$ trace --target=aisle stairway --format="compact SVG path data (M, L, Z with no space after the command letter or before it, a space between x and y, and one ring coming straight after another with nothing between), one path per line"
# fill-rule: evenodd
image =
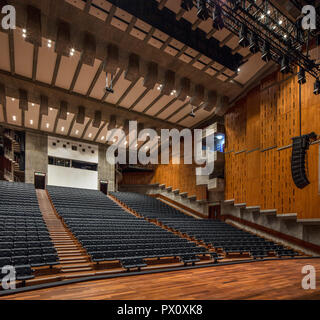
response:
M51 237L59 256L61 271L64 279L73 278L78 276L91 275L93 269L88 257L84 250L71 233L63 224L59 217L55 213L48 196L46 190L36 190L40 209L41 213L42 211L43 218L48 228Z

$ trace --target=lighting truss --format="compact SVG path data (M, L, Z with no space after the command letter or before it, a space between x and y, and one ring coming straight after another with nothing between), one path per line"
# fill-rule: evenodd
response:
M319 65L309 58L308 52L306 49L313 38L317 36L316 32L309 32L302 30L301 24L292 21L287 17L268 0L206 0L209 14L212 19L212 11L216 5L220 7L222 12L225 27L231 32L238 36L242 25L246 27L249 33L254 33L257 37L257 44L261 51L267 41L271 60L280 63L282 58L286 56L290 58L290 66L292 70L297 66L303 69L317 79L319 76Z

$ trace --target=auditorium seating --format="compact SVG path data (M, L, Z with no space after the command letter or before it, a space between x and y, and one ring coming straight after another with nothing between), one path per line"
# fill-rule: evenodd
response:
M136 193L122 192L113 192L111 194L123 203L141 215L148 218L157 220L166 226L204 243L206 245L217 249L221 249L228 255L236 253L237 254L249 253L253 259L268 257L270 255L275 255L279 257L283 257L288 256L293 257L299 255L296 251L289 250L282 246L258 236L237 228L222 221L218 220L197 219L191 216L188 216L180 211L156 199L149 196Z
M97 263L118 260L126 270L135 267L140 268L146 264L143 259L150 258L173 257L178 257L185 263L192 263L198 261L197 255L208 253L206 248L198 246L194 243L179 237L172 233L141 218L136 217L125 210L101 192L92 190L48 186L48 191L52 201L57 211L74 235L86 250L92 261Z
M0 268L7 265L13 265L16 269L17 280L24 280L33 278L31 267L50 266L58 264L58 259L56 251L53 245L48 231L39 208L35 189L33 185L29 184L0 181L0 253Z

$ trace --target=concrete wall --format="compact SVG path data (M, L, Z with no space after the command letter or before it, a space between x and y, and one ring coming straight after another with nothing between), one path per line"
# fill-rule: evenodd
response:
M115 165L110 164L106 159L106 155L107 147L99 145L98 156L98 180L108 181L108 190L111 191L115 191L116 189L115 176Z
M320 225L308 225L301 223L296 220L292 219L287 220L274 216L269 216L265 214L258 212L254 212L235 207L232 205L228 205L222 204L221 209L221 215L231 215L261 226L268 228L304 241L318 245L320 245Z
M25 155L26 159L25 172L25 183L34 183L34 173L37 172L46 173L47 175L48 169L48 139L46 135L26 132Z

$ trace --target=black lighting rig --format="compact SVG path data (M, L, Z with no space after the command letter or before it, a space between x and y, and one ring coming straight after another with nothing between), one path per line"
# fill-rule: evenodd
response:
M315 30L303 30L302 25L302 14L296 21L292 21L285 15L269 0L182 0L181 7L187 10L191 10L196 5L198 18L203 20L212 19L213 23L213 28L219 30L225 28L239 37L239 45L243 47L248 47L253 54L259 51L261 52L261 57L265 62L273 61L281 66L280 71L285 74L290 72L294 72L295 67L299 67L299 82L305 83L305 75L306 71L316 79L314 93L319 95L320 87L319 77L320 73L320 65L310 58L309 52L310 42L316 40L319 45L319 33Z

